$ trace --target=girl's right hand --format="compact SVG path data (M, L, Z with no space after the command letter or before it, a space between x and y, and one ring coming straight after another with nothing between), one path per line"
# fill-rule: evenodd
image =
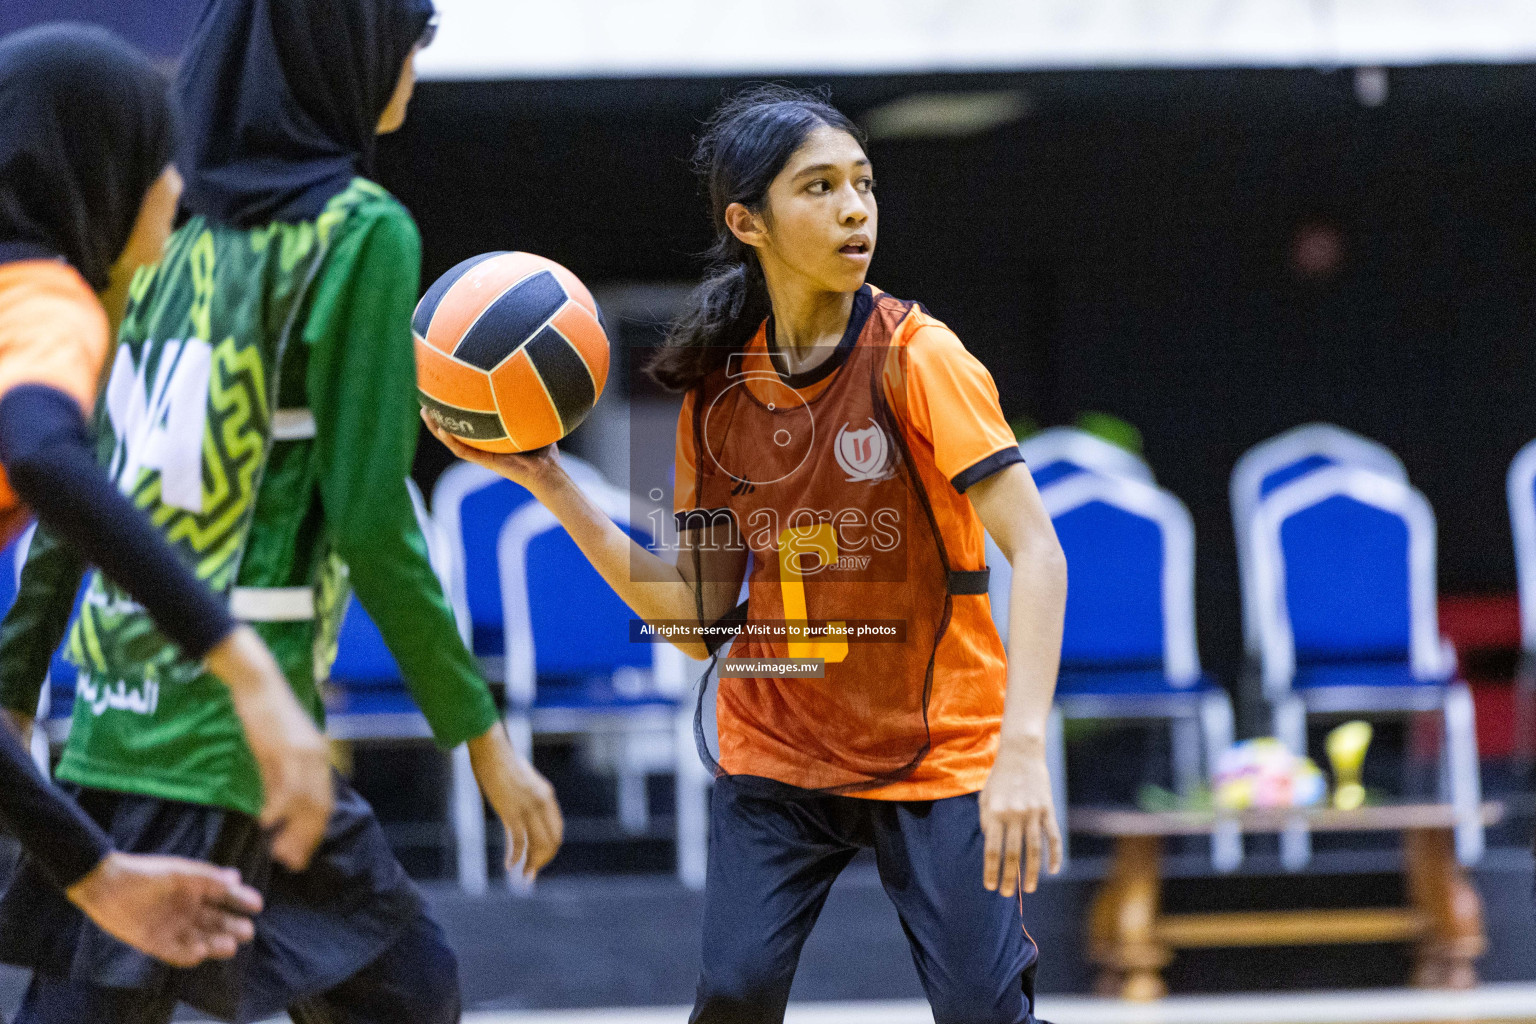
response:
M493 453L470 446L447 432L431 420L423 409L422 418L430 432L458 458L484 467L526 488L537 495L566 476L558 460L557 446L553 444L528 452L516 453Z

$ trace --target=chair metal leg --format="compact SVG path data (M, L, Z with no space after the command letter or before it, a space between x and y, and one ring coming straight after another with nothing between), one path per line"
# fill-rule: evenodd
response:
M1475 726L1475 712L1469 686L1459 682L1446 688L1444 706L1445 743L1447 775L1451 801L1456 816L1455 842L1458 861L1464 865L1472 865L1481 859L1485 845L1484 829L1481 820L1481 794L1480 773Z
M45 777L49 777L51 765L49 736L47 727L51 711L51 699L50 688L45 678L44 684L41 688L30 741L30 753L40 772Z
M1536 723L1536 652L1525 652L1516 673L1514 693L1514 759L1522 781L1528 781L1536 759Z
M1048 718L1046 740L1046 762L1051 778L1052 797L1062 840L1062 869L1067 866L1070 850L1064 739L1064 719L1059 707L1053 706Z
M47 777L51 775L50 741L45 723L40 722L33 727L30 742L30 753L40 773Z
M685 700L675 724L676 768L676 825L677 869L680 880L688 888L696 891L704 888L707 865L708 833L708 809L710 777L695 748L693 728L693 715L690 702Z
M515 752L527 760L531 761L533 742L531 721L526 715L515 713L508 713L505 723L510 742Z
M1273 726L1275 735L1290 751L1304 757L1307 753L1307 727L1305 706L1299 697L1288 695L1274 701Z
M1292 694L1275 700L1273 716L1275 735L1292 752L1303 757L1307 752L1306 708L1300 699ZM1310 830L1303 818L1295 818L1290 820L1280 836L1281 858L1282 866L1288 871L1295 872L1303 870L1310 861L1312 853Z
M1408 715L1406 748L1404 753L1402 791L1405 799L1412 800L1431 796L1439 802L1449 802L1451 798L1447 765L1448 752L1445 747L1443 708L1430 711L1414 711ZM1427 756L1425 751L1434 751L1434 757Z
M1449 722L1443 704L1439 714L1416 714L1415 719L1424 721L1415 722L1433 728L1433 742L1436 753L1434 764L1434 800L1441 803L1454 803L1455 789L1453 779L1452 758L1447 733Z
M488 885L488 872L484 806L482 796L473 773L467 746L462 744L451 751L451 805L457 860L457 869L460 886L467 895L484 895Z
M1195 718L1180 716L1169 719L1172 745L1171 754L1174 788L1181 797L1192 798L1203 780L1201 768L1202 757L1201 740L1201 722Z
M1220 757L1233 743L1234 717L1230 699L1225 692L1212 692L1202 698L1200 710L1201 733L1204 742L1205 778L1212 781ZM1231 872L1241 865L1244 855L1242 834L1236 821L1224 821L1219 823L1212 835L1211 848L1213 867L1220 872Z
M628 834L637 835L644 833L649 825L649 811L647 793L647 778L644 771L629 763L630 758L621 754L621 763L617 776L617 806L619 823Z

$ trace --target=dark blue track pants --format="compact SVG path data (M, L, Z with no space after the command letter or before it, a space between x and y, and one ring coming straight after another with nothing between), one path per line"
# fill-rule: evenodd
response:
M897 910L937 1024L1040 1024L1032 1014L1036 948L1023 927L1021 900L1003 898L983 888L983 841L976 794L935 801L898 802L813 794L761 778L725 776L716 781L713 797L705 910L703 960L692 1024L779 1024L782 1020L800 953L836 877L861 848L873 849L882 884Z

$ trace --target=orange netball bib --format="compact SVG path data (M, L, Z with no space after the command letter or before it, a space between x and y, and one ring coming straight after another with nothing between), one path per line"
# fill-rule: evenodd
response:
M861 296L848 334L831 357L803 375L785 375L776 368L768 324L747 348L704 382L694 396L693 417L697 512L703 519L728 515L752 556L745 621L730 650L730 659L815 658L823 662L823 678L721 675L717 702L721 768L725 773L763 776L807 789L848 792L877 787L910 775L930 748L928 715L936 650L950 618L950 594L985 592L984 572L952 574L928 498L901 430L905 350L895 342L914 306L873 291Z

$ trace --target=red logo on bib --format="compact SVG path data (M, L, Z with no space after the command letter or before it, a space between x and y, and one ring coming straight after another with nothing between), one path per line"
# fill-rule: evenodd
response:
M847 423L839 430L834 443L834 454L839 465L848 475L847 482L875 482L888 478L892 472L889 441L884 431L871 419L868 427L852 430Z

